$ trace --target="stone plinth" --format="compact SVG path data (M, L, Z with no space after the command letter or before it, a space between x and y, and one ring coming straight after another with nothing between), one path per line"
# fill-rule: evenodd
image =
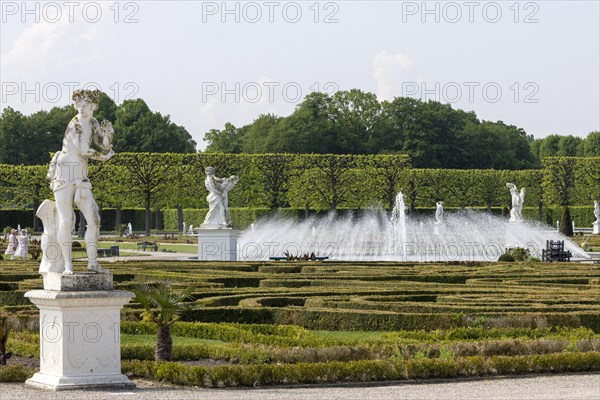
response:
M237 239L240 231L231 228L219 229L210 229L202 228L198 230L198 260L211 261L237 261Z
M593 223L593 234L600 234L600 222L596 221L594 222Z
M50 272L50 273L43 274L44 280L44 290L61 291L104 291L113 289L113 281L111 272L103 273L78 273L70 275L66 275L59 273Z
M119 290L89 290L90 288L112 286L112 274L99 274L95 277L90 277L91 274L77 274L52 277L49 286L63 288L63 290L32 290L24 295L40 309L40 371L26 381L27 385L53 390L60 390L135 386L125 375L121 374L120 341L120 310L134 296L131 292Z

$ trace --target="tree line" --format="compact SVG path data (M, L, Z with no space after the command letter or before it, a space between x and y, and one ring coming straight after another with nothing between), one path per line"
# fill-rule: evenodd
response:
M240 153L293 153L342 154L408 154L415 168L494 169L522 169L541 168L544 157L565 156L600 156L600 132L590 132L585 140L580 137L552 135L543 139L535 139L521 128L499 121L495 122L479 120L474 112L467 112L436 101L427 101L399 96L390 101L379 101L374 94L355 89L347 91L339 91L332 95L315 92L307 95L290 116L284 117L268 114L259 115L252 123L239 127L227 122L223 130L213 129L205 134L204 140L208 142L207 152Z
M190 208L207 208L204 169L210 165L215 167L218 176L239 175L241 180L229 196L230 207L239 207L279 209L289 208L321 210L381 208L392 209L397 191L403 191L410 212L421 206L433 206L436 201L443 201L446 207L510 207L510 196L504 184L509 181L527 189L525 206L538 208L539 220L545 207L578 205L589 206L600 197L600 157L579 158L573 157L548 158L544 160L544 168L535 170L453 169L433 169L411 168L409 158L404 155L229 154L211 153L176 154L172 153L118 153L110 161L103 163L91 163L88 173L100 208L115 208L117 212L117 225L121 223L119 210L140 207L146 210L146 231L150 231L152 210L177 209L179 228L183 225L183 210ZM47 166L17 166L0 164L0 209L36 209L43 199L52 197L46 178Z
M173 123L167 115L152 111L142 99L126 100L118 106L110 97L103 93L98 108L93 115L100 121L106 119L113 123L115 131L113 145L116 152L156 152L195 153L196 143L186 129ZM60 150L65 130L69 122L77 113L72 105L55 107L48 111L42 110L27 116L9 107L5 108L0 116L0 163L19 165L38 165L50 162L49 153Z
M574 136L551 135L542 139L535 139L521 128L499 121L480 121L475 113L452 108L449 104L403 97L398 97L390 101L379 101L374 94L355 89L330 94L315 92L307 95L288 117L271 114L259 115L252 123L239 127L227 122L223 129L212 129L203 136L208 143L205 153L256 154L282 153L297 154L405 154L410 156L412 167L419 168L486 169L516 170L541 168L543 158L561 156L584 157L600 156L600 132L590 132L585 139ZM104 93L95 115L98 120L107 119L115 125L114 148L116 152L196 153L196 143L186 129L173 123L167 115L152 111L142 99L131 99L117 105ZM71 105L34 113L27 116L7 106L0 115L0 164L39 165L49 162L49 152L60 149L66 125L76 113Z

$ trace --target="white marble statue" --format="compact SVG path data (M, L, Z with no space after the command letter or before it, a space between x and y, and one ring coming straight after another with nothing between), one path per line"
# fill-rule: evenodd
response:
M209 210L201 227L204 228L229 228L233 226L228 205L228 193L237 183L239 179L235 174L228 178L216 178L214 167L208 166L205 171L206 173L205 186L209 193L207 197L207 201L209 205Z
M92 194L92 187L87 175L88 159L108 161L114 154L111 143L114 132L111 123L105 120L100 124L93 116L93 112L97 108L101 92L97 90L75 90L72 98L78 114L70 121L65 132L61 150L55 153L52 159L47 177L51 181L50 187L54 194L55 202L44 202L38 210L37 214L43 221L47 247L56 245L60 251L56 259L41 264L39 272L61 272L65 274L73 274L72 256L71 252L72 238L71 234L74 224L73 204L77 205L84 215L87 225L85 237L89 271L101 273L106 272L97 261L97 253L100 225L100 219L98 207ZM42 246L43 253L48 251Z
M444 212L443 207L443 203L442 201L438 201L436 204L436 210L435 214L436 224L443 224L443 216Z
M596 218L596 223L600 223L600 206L598 201L594 201L594 214Z
M524 206L525 187L523 187L519 193L518 188L512 183L506 183L506 186L510 191L512 198L512 207L510 211L510 218L509 222L513 223L520 222L524 222L522 214L523 204Z

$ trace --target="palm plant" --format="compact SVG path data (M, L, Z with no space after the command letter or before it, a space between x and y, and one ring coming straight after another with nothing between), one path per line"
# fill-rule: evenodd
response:
M10 330L9 326L5 319L0 320L0 365L6 365L6 361L12 357L12 353L6 351L6 346Z
M143 316L144 320L154 322L158 327L155 355L156 360L167 361L171 359L172 353L172 339L170 331L173 324L179 319L181 314L187 307L183 302L190 297L193 287L189 287L181 291L177 292L173 291L170 284L168 283L159 283L152 285L144 284L138 286L132 290L135 295L134 300L141 304L144 308Z

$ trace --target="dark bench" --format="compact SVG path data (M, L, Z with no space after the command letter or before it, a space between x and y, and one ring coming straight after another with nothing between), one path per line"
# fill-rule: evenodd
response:
M154 242L146 241L142 241L144 242L138 242L137 245L137 249L140 250L140 247L142 251L147 251L147 249L152 249L150 250L158 251L159 245Z
M97 253L99 257L109 257L113 256L113 249L111 248L97 248Z

